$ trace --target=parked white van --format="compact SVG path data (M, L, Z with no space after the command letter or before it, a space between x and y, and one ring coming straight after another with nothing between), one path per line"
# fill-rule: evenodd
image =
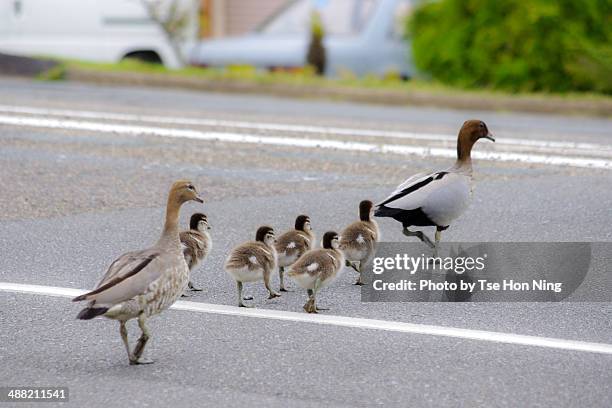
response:
M133 57L152 62L159 62L170 68L179 68L182 64L180 54L182 46L174 46L162 27L152 18L142 0L0 0L0 52L17 55L31 56L59 57L99 62L117 62L125 58ZM195 36L196 30L191 30Z

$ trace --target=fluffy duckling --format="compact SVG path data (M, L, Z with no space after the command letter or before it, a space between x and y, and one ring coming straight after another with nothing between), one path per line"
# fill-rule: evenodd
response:
M251 282L263 279L265 286L269 293L269 299L281 296L273 290L270 284L270 276L272 272L276 267L277 261L277 254L275 248L275 244L276 240L273 228L268 226L261 226L256 233L256 240L244 243L238 246L232 250L225 264L225 271L236 280L238 292L238 303L239 307L252 307L244 304L242 295L243 282ZM252 296L244 299L245 300L252 300Z
M187 201L203 202L191 181L177 181L172 185L167 202L165 224L161 236L155 245L147 249L126 253L114 261L94 290L73 299L73 301L89 301L88 305L78 314L77 319L88 320L101 315L108 318L118 320L120 324L120 332L131 365L151 363L152 361L141 360L141 357L150 335L146 322L147 318L169 308L182 294L189 280L189 270L185 261L179 236L179 217L180 207ZM126 321L138 317L138 323L142 333L134 349L130 351Z
M324 233L322 244L323 248L310 250L301 256L290 268L288 275L294 279L302 288L306 289L309 297L306 303L303 307L307 313L316 313L320 310L325 310L316 307L316 296L319 290L333 281L344 264L344 256L339 249L339 238L337 233L331 231Z
M314 238L314 234L312 230L310 219L307 215L299 215L295 221L295 229L284 233L278 238L275 246L278 256L279 275L280 285L280 291L287 292L284 283L284 269L296 262L299 257L307 251L311 249Z
M351 224L341 232L340 247L346 259L346 266L351 267L360 275L354 285L363 285L362 278L362 268L371 258L374 255L380 235L377 223L371 218L371 214L374 204L368 200L360 201L359 210L359 214L360 220Z
M196 213L190 217L190 229L180 233L180 239L184 248L183 253L190 272L190 277L193 271L206 259L212 248L212 243L210 235L208 232L211 228L208 222L206 214ZM191 279L188 281L188 288L192 291L202 291L202 289L194 286ZM182 296L187 297L184 293Z
M392 194L378 205L374 215L378 217L390 217L402 223L404 236L415 236L434 249L437 255L437 245L441 238L441 232L447 229L451 223L461 215L469 207L472 191L472 174L471 151L474 144L480 139L488 139L494 142L494 138L483 121L477 120L468 120L462 126L459 132L457 142L457 160L453 166L443 171L418 174L408 179L398 186ZM409 231L410 226L436 226L435 239L435 244L421 231Z

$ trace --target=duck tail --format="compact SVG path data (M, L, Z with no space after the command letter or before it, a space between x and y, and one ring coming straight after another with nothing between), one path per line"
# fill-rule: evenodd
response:
M80 311L78 315L77 314L77 319L84 320L88 320L92 319L97 316L102 315L110 309L106 307L87 307Z

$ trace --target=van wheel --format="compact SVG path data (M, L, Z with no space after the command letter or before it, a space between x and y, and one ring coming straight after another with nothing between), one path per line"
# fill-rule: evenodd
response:
M140 61L148 63L159 64L163 63L161 59L157 53L153 51L136 51L126 54L121 60L131 59Z

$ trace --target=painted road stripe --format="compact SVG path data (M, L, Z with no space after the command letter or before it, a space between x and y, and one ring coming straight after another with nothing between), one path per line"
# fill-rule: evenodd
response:
M50 116L58 116L85 119L95 119L152 123L219 127L254 130L275 131L282 131L315 134L366 137L378 137L423 140L456 143L456 135L367 129L289 124L203 119L184 117L157 116L94 111L74 110L0 105L0 112ZM597 152L612 151L612 146L589 143L578 143L574 142L537 140L508 138L504 137L497 140L497 144L548 149L588 150Z
M277 320L355 328L447 337L509 344L605 354L612 354L612 344L589 342L497 332L400 322L317 314L319 315L264 309L248 309L231 306L187 301L177 301L170 309L178 310L223 315ZM85 290L68 288L0 282L0 291L71 298L87 292Z
M157 127L130 125L111 124L96 122L38 118L25 116L8 116L0 115L0 124L46 128L82 130L116 134L137 135L151 135L160 137L181 138L232 143L261 144L278 146L331 149L379 153L393 153L397 154L452 158L456 158L456 150L448 148L422 147L407 145L381 144L305 138L281 137L203 131L187 129L176 129ZM533 164L556 165L586 168L612 169L612 160L586 157L565 156L504 152L489 152L477 151L472 153L473 158L492 161L519 162Z

